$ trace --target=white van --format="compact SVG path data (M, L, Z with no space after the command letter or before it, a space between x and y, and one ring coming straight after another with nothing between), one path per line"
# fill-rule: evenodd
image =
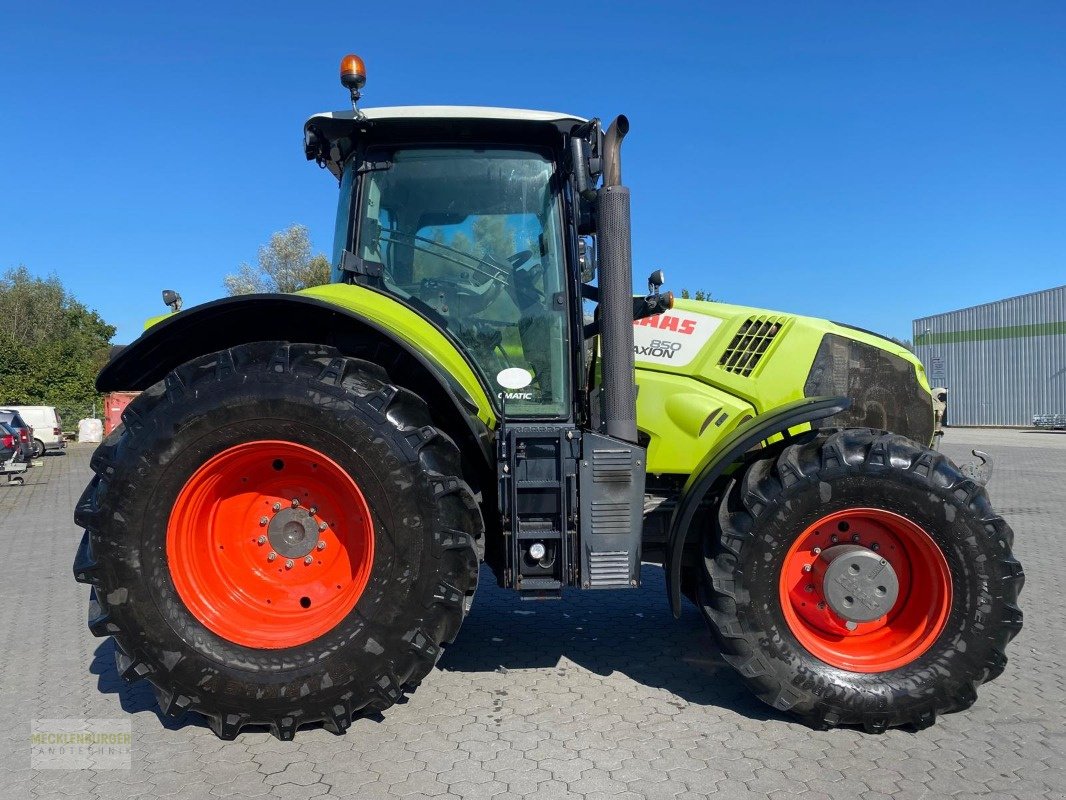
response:
M47 450L62 450L67 445L62 435L62 422L60 416L54 407L44 406L7 406L0 409L16 411L34 429L33 458L41 457Z

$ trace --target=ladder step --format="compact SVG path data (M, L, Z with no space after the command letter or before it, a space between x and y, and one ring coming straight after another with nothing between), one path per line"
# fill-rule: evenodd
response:
M523 541L528 540L558 540L562 538L560 531L549 529L527 529L519 532L518 539Z
M549 578L527 577L523 576L519 588L522 590L551 590L561 588L562 584L557 580L553 578Z

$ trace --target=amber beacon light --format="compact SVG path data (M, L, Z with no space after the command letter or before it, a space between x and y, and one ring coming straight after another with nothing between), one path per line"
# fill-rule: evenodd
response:
M361 96L361 90L366 82L366 70L364 62L358 55L348 54L342 58L340 65L340 77L342 85L350 91L353 110L358 113L357 104Z
M357 92L366 84L366 70L364 62L359 56L352 54L348 54L342 58L340 66L340 76L342 85L351 90Z

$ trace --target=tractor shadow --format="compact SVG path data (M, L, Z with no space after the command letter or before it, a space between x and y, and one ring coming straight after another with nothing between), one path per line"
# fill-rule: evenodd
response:
M126 714L135 715L149 712L155 715L162 726L170 730L179 730L190 726L207 729L206 721L198 714L188 713L179 718L168 717L160 711L150 684L144 680L128 683L118 674L115 662L115 645L112 637L107 637L98 646L94 652L89 672L97 676L97 688L101 693L117 695L122 709Z
M523 601L512 591L498 588L490 569L482 567L475 604L456 641L447 647L438 665L441 670L469 673L551 669L565 674L574 665L604 677L618 672L644 686L665 690L687 704L725 709L755 720L789 719L755 698L730 666L724 662L699 610L685 600L681 619L675 621L668 608L663 571L658 566L643 565L641 589L614 591L569 591L562 601ZM201 715L190 713L176 719L161 714L148 681L125 682L116 671L114 641L109 637L98 645L89 671L98 677L98 691L118 696L123 711L129 714L153 713L165 729L208 728Z
M483 566L474 606L455 642L447 647L438 665L442 670L464 672L496 672L548 669L564 672L573 665L604 677L617 672L644 686L665 690L687 704L723 708L756 720L789 719L753 696L732 668L722 658L699 609L684 600L681 619L674 620L668 606L663 569L646 563L642 568L642 587L635 590L605 591L568 591L562 601L522 601L514 592L497 588L492 572Z

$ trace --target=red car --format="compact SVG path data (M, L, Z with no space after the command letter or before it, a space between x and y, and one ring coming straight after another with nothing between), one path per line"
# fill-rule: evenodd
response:
M31 464L33 447L33 428L27 424L17 412L0 410L0 422L11 428L18 437L21 460Z
M0 423L0 468L16 454L20 449L17 433L5 423Z

